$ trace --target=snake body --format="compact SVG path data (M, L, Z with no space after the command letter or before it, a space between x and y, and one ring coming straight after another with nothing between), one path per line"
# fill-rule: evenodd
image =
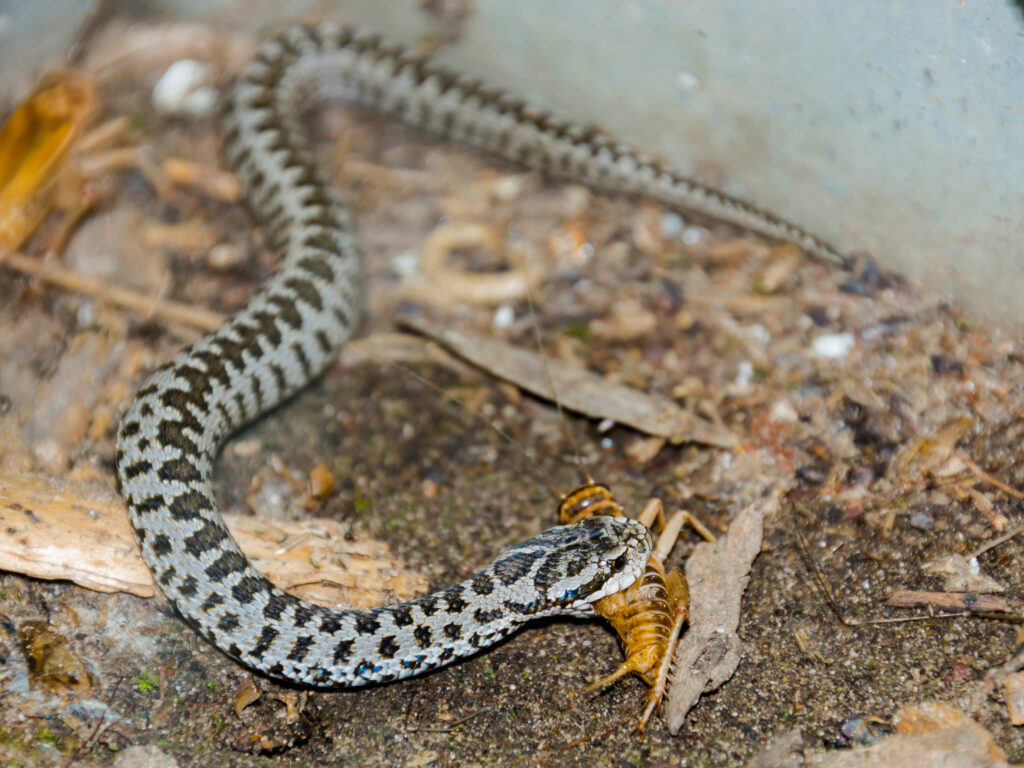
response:
M137 393L119 424L117 467L123 495L146 562L165 595L202 636L232 658L276 678L319 686L356 686L411 676L443 665L493 643L536 617L556 615L593 616L593 603L632 584L643 570L652 541L644 525L620 518L596 517L574 525L555 528L512 548L470 580L412 601L368 611L334 610L307 603L278 589L251 566L225 527L214 498L211 478L214 458L225 437L303 387L333 360L339 347L356 329L361 310L361 270L350 212L319 171L297 118L309 99L338 97L428 132L461 141L549 174L707 214L773 238L792 241L821 257L838 259L828 244L762 211L678 176L592 130L575 127L508 96L452 74L372 36L329 24L292 28L262 46L238 79L226 114L226 154L273 246L284 255L280 269L242 311L158 369Z

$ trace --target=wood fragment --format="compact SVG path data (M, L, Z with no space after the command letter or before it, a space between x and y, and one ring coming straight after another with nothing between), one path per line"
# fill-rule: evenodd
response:
M203 308L157 297L144 295L127 288L110 285L104 281L87 277L79 273L51 263L45 263L16 252L0 257L0 268L7 267L32 276L67 290L92 296L97 299L132 310L144 318L154 317L163 320L183 324L205 331L215 330L225 323L226 316Z
M219 201L229 203L237 202L241 197L240 183L232 173L209 165L197 163L179 158L167 158L162 165L163 171L174 184L191 188Z
M121 500L109 492L66 483L39 475L0 475L0 528L6 532L0 539L0 561L4 570L42 579L63 579L100 592L125 592L146 598L156 594L148 568L142 562ZM383 541L346 541L344 526L325 518L270 524L245 515L224 515L230 531L259 570L287 591L323 605L367 608L426 592L426 581L393 558Z
M1003 598L993 595L957 592L938 592L907 590L897 590L887 599L886 606L903 608L922 607L936 608L945 611L985 613L994 612L1009 613L1012 609Z
M565 364L493 339L466 332L454 331L420 317L403 314L397 319L400 324L434 339L461 357L497 377L509 381L541 398L552 400L558 399L566 409L597 419L609 419L654 436L664 437L674 444L692 442L730 449L738 447L738 440L729 430L702 420L679 407L669 399L612 382L585 369Z
M1015 672L1005 677L1002 681L1005 702L1010 722L1014 725L1024 725L1024 672Z

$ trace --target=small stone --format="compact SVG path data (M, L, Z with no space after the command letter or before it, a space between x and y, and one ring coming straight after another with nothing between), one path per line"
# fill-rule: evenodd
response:
M812 341L811 346L814 353L820 357L831 359L845 358L857 341L852 333L838 333L819 336Z
M926 531L931 530L934 525L934 519L930 512L923 510L917 510L912 512L908 520L910 526L919 530Z
M210 249L207 255L207 262L211 269L223 272L236 268L244 262L246 254L243 249L236 245L225 243L221 243Z
M510 327L515 319L515 313L514 308L510 305L504 304L496 310L492 319L492 329L499 330Z
M152 101L157 110L164 113L203 116L211 113L216 105L218 94L209 84L212 76L210 66L191 59L182 59L172 64L153 88Z
M685 220L677 213L673 212L669 212L662 215L660 219L660 230L663 237L670 238L677 238L682 234L685 228Z

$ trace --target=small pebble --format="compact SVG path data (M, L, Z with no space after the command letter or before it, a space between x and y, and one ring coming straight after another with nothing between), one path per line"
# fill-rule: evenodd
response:
M745 388L749 386L754 374L754 366L750 361L744 360L739 363L736 378L736 384L738 387Z
M499 330L511 326L515 319L515 313L512 305L504 304L495 311L492 321L492 329Z
M204 116L210 114L216 105L218 97L218 91L208 84L212 77L209 65L190 59L181 59L170 66L154 87L152 94L153 103L158 112L173 114L183 114L195 116Z
M916 510L909 516L908 522L910 526L919 530L926 531L931 530L934 525L934 519L930 512L922 510Z
M682 233L682 241L688 245L697 245L703 240L707 230L697 227L686 227Z
M410 249L394 255L391 260L391 270L396 276L406 278L419 272L420 264L420 255L416 250Z
M813 352L818 356L831 359L837 359L845 357L853 347L856 340L853 334L849 333L839 333L835 334L828 334L820 336L814 339L811 344Z
M674 212L669 212L662 215L660 222L660 230L663 237L670 238L677 238L682 234L685 228L685 222L682 216Z
M798 421L799 417L792 403L787 399L779 399L772 404L769 413L769 418L772 422L779 423L794 423Z
M207 255L207 262L210 268L219 271L226 271L239 266L245 259L245 251L241 248L235 245L226 243L221 243L210 249Z

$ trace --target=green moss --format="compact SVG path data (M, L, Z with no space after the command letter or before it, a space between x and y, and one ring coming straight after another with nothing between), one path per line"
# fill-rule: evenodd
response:
M159 688L159 679L155 676L149 673L143 673L136 678L136 684L137 688L140 693L147 694Z

